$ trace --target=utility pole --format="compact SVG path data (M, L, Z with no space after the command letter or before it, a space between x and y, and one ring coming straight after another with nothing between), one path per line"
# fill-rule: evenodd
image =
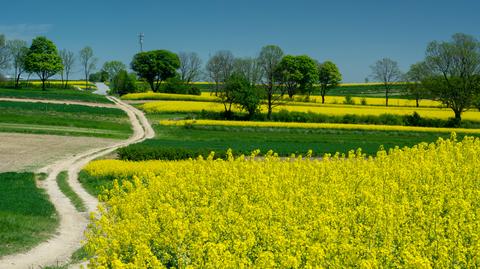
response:
M140 51L143 52L143 45L144 39L144 35L145 34L141 33L140 32L139 37Z

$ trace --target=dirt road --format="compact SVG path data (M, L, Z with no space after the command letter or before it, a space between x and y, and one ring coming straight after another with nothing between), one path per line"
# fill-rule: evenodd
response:
M43 168L38 172L49 172L48 178L42 183L42 187L46 190L60 217L60 225L55 236L48 241L44 242L25 253L6 256L0 259L0 268L37 268L42 266L66 263L70 258L72 253L81 246L81 241L89 220L89 213L78 213L69 200L60 190L56 182L56 176L62 171L68 171L69 177L69 182L72 188L83 200L87 206L88 212L95 211L98 202L96 198L91 196L82 188L77 179L78 173L84 165L94 159L112 152L120 147L145 140L154 136L154 132L148 121L142 112L131 106L113 97L107 97L115 103L115 106L125 111L130 119L134 132L132 136L126 140L107 147L101 147L87 151L74 157L67 158L58 162Z

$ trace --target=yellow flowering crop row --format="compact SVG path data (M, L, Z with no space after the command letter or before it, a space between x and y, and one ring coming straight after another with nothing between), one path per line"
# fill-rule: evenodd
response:
M219 101L220 99L215 96L211 96L210 94L206 95L203 94L199 96L197 95L176 94L162 93L148 92L143 93L133 93L127 94L122 96L122 99L127 100L177 100L200 101Z
M202 126L221 126L244 127L262 127L285 128L319 129L334 129L378 131L398 131L421 132L448 133L454 132L468 134L480 134L480 129L450 128L419 127L411 126L381 125L355 124L329 123L309 123L287 122L272 122L250 121L238 121L216 120L180 120L176 121L172 120L162 120L159 124L167 126L183 126L187 124Z
M217 102L221 99L209 92L202 92L200 96L196 95L173 94L163 93L146 92L144 93L132 93L121 96L123 100L173 100L196 101ZM284 97L285 101L289 101L289 104L312 106L322 106L320 96L310 96L308 102L302 101L306 98L303 96L294 96L294 102L290 102L290 98ZM367 98L356 97L352 97L352 100L357 104L361 104L362 99L366 99L367 105L373 105L378 106L385 105L385 99L381 98L365 97ZM404 106L413 107L416 105L415 100L407 99L390 98L388 103L392 106ZM343 104L345 97L343 96L327 96L325 104ZM437 101L429 100L421 100L421 107L440 107L441 103Z
M365 115L379 115L383 114L406 115L410 115L415 111L419 113L422 117L431 118L447 119L455 116L451 109L443 108L424 108L402 107L360 106L362 105L316 105L288 104L275 107L273 111L279 111L283 109L290 111L301 112L310 112L331 115L344 115L348 114ZM178 101L158 101L143 104L139 107L148 113L171 112L198 112L203 110L220 112L225 110L223 104L215 102ZM469 120L480 120L480 112L471 110L463 113L462 118ZM267 110L265 104L261 108L263 112ZM233 111L239 111L235 107Z
M171 162L166 161L130 162L115 160L98 160L86 166L85 171L96 177L111 176L124 177L133 176L133 180L117 184L107 193L102 196L104 203L99 209L101 215L93 219L88 231L86 248L94 255L91 261L92 268L329 268L475 268L480 266L480 186L480 140L469 137L461 141L439 139L436 143L419 145L409 148L380 151L375 158L367 158L359 152L350 154L345 159L337 155L320 160L300 159L283 159L270 155L261 161L250 158L241 158L225 160L201 159Z

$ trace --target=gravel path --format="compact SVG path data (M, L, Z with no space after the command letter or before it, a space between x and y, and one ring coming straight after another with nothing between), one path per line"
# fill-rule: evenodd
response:
M94 93L101 95L107 95L109 90L110 90L108 86L104 83L95 83L95 84L97 88L97 89Z
M110 146L93 149L73 157L67 158L49 166L43 168L38 172L48 172L49 174L47 179L41 183L41 187L45 189L56 209L60 218L60 225L55 236L35 247L28 252L6 256L0 259L0 268L40 268L43 266L57 264L63 264L69 261L72 253L81 247L81 241L84 237L84 232L88 223L90 213L78 213L69 200L60 190L56 182L56 176L62 171L67 170L69 175L69 183L74 191L82 198L88 208L88 212L95 211L98 203L97 199L88 194L82 187L77 179L78 173L84 165L94 159L110 153L120 147L139 142L154 136L154 132L148 121L142 112L114 97L108 97L119 108L125 111L129 116L134 132L132 136L128 139ZM62 102L67 104L71 102Z

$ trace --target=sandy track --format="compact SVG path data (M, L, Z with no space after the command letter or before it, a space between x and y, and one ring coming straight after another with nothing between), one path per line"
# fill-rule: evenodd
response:
M101 103L97 103L80 101L50 100L43 99L39 99L17 98L0 98L0 101L23 102L36 103L63 104L76 105L95 107L118 108L116 104Z
M60 191L56 182L56 176L62 171L67 170L70 177L69 182L72 188L83 200L87 206L88 212L95 211L98 202L96 198L91 196L82 188L77 179L78 173L84 165L94 159L106 154L110 153L120 147L145 140L154 136L154 132L144 114L131 106L126 104L114 97L108 97L119 108L125 111L130 119L134 132L132 136L128 139L110 146L93 149L73 157L65 159L56 163L41 169L41 172L49 172L48 178L42 183L42 187L46 190L60 217L60 225L55 236L48 241L44 242L25 253L6 256L0 259L0 268L37 268L43 266L68 262L72 253L80 247L89 219L89 213L78 213L67 197Z

